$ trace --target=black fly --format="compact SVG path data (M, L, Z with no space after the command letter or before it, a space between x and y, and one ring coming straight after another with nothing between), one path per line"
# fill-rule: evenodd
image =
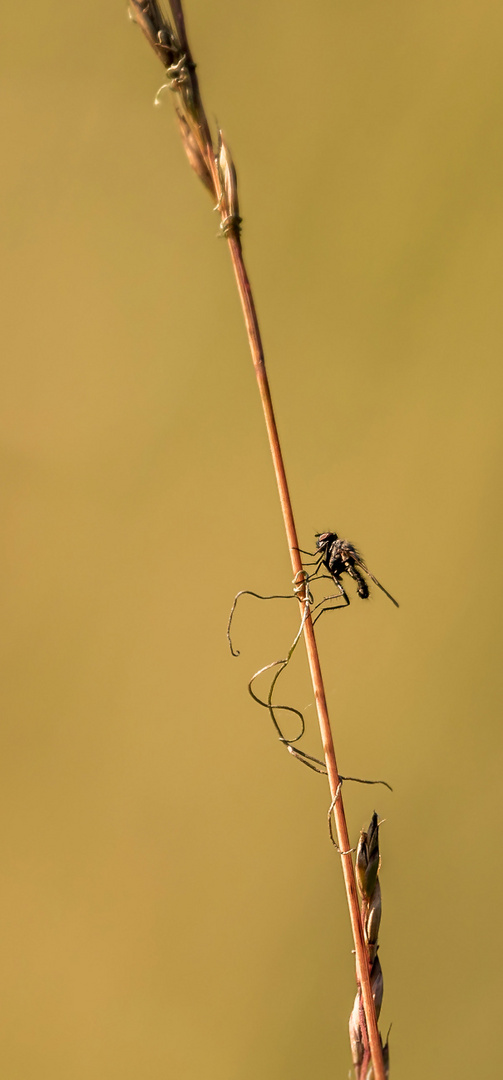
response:
M312 578L316 576L321 568L325 568L337 587L339 594L345 601L345 606L350 604L349 598L343 586L341 578L344 572L355 581L358 595L363 599L367 599L369 595L369 586L363 575L367 575L388 597L397 608L398 603L370 571L359 552L350 541L339 538L335 532L326 532L316 535L316 547L320 557ZM317 617L324 613L325 608Z

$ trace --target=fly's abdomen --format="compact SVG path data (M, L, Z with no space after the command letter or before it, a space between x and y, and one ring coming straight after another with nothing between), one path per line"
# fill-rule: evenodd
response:
M365 599L369 598L369 588L367 582L357 568L351 561L347 560L344 565L345 570L356 583L357 588L357 592L360 598Z
M358 574L358 578L357 591L358 595L363 599L369 598L369 588L366 582L361 575Z

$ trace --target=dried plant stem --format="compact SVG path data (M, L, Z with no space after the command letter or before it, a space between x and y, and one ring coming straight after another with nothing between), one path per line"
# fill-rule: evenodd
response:
M130 0L130 11L165 68L168 88L175 92L182 138L189 162L205 186L215 198L221 219L221 232L227 239L244 316L245 324L262 404L295 581L300 582L303 571L292 506L270 392L256 310L242 252L236 175L230 152L220 131L217 151L213 147L209 124L202 103L194 63L189 49L181 0L170 0L172 24L164 14L157 0ZM369 960L365 942L347 826L319 658L311 616L308 611L304 624L304 634L331 794L356 956L356 971L364 1014L362 1030L366 1053L372 1060L374 1080L386 1080L386 1076L371 986ZM299 590L298 595L302 613L307 599Z
M355 948L357 976L361 991L370 1051L376 1080L385 1080L385 1072L370 981L370 970L360 911L350 844L331 729L318 650L311 618L309 613L304 626L304 634L332 800L335 800L334 814ZM240 239L229 235L228 242L242 307L264 415L290 554L294 577L303 571L293 511L270 391L257 316L252 293L244 262Z

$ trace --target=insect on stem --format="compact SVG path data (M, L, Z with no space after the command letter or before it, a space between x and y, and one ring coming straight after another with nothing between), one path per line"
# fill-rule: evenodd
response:
M236 171L227 145L221 136L215 147L205 110L202 103L196 71L187 38L182 0L169 0L172 22L165 16L157 0L130 0L130 10L162 64L171 69L168 79L175 92L184 140L190 162L217 203L234 271L265 421L293 572L296 578L304 573L291 500L267 374L255 303L242 252ZM375 1080L386 1080L381 1041L378 1030L362 921L358 903L354 871L337 765L319 657L308 603L299 595L302 620L301 631L304 635L331 795L335 803L333 810L355 949L357 977L362 1005L362 1022L369 1048ZM358 563L355 557L346 560L344 571L360 583ZM271 707L271 691L267 703ZM350 574L349 564L355 572Z

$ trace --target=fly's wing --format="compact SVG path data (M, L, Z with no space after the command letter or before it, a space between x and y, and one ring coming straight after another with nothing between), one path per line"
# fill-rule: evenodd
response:
M399 604L387 590L382 585L374 575L370 571L358 552L354 551L353 556L354 560L371 579L391 601L398 609Z

